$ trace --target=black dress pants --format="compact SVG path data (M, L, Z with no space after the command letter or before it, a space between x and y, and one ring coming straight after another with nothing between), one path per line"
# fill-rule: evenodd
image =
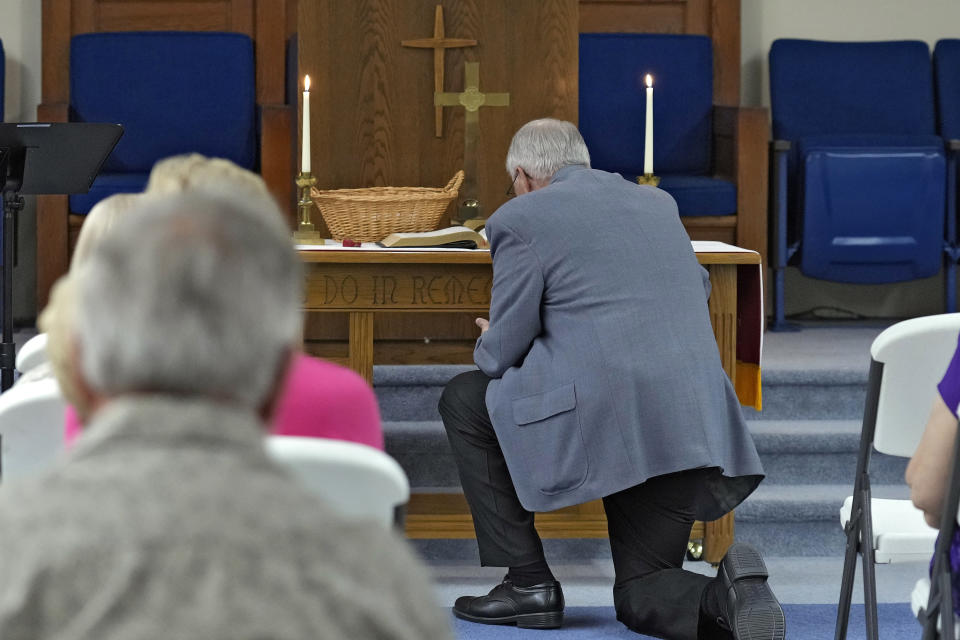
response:
M615 571L614 602L618 619L633 631L664 638L687 639L732 637L712 622L720 612L705 612L705 623L700 623L702 593L713 579L682 569L689 533L695 518L693 507L705 470L691 470L652 478L641 484L603 498ZM439 408L457 465L463 489L472 513L482 566L523 566L544 559L543 545L534 527L534 514L524 509L520 503L485 405L485 394L490 378L478 370L458 375L447 384L440 401Z

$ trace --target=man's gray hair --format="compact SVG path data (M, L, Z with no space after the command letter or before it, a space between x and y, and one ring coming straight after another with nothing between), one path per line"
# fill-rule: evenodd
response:
M255 409L265 402L287 353L296 345L301 330L302 270L280 212L232 196L195 192L154 199L120 220L77 273L76 335L84 378L94 390L107 397L136 392L205 396Z
M506 166L508 174L515 179L518 166L530 177L539 180L548 180L561 168L571 165L579 165L590 166L590 158L588 149L579 131L572 123L555 119L547 118L530 121L519 129L512 139L507 155Z

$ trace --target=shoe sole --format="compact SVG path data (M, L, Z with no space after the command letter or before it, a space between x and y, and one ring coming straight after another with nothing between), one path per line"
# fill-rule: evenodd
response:
M737 602L742 603L737 610L736 619L731 621L731 627L737 640L785 640L785 620L781 606L767 583L768 572L761 555L749 545L736 544L730 548L722 564L724 586L728 594L732 588Z
M454 609L453 613L457 618L476 623L495 625L509 625L514 624L519 628L544 629L556 629L561 627L563 619L563 611L538 613L521 614L497 618L477 617Z

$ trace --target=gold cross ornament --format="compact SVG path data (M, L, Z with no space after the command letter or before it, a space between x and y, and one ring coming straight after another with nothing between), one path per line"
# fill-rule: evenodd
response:
M434 32L433 38L426 38L405 40L401 42L402 46L418 48L432 48L434 52L434 70L435 94L444 91L444 67L445 49L452 48L471 47L477 45L477 41L470 39L458 39L445 37L443 10L442 5L436 5ZM435 109L435 137L442 137L443 129L443 118L442 107L438 106Z
M462 106L466 109L468 122L471 120L478 121L478 111L481 106L492 107L505 107L510 105L510 93L481 93L479 89L479 62L467 62L465 66L465 90L461 93L446 93L436 92L434 101L436 106Z
M479 88L479 62L467 62L465 66L465 90L461 93L436 93L434 99L435 106L461 106L465 109L464 164L465 179L463 185L465 196L461 201L457 220L452 221L456 223L481 216L482 212L477 197L477 143L479 136L479 107L507 107L510 103L510 93L482 93Z

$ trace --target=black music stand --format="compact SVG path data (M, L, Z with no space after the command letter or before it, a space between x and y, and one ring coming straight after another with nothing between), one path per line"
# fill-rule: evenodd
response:
M2 293L2 338L0 342L0 392L12 387L15 362L15 350L13 339L12 288L13 282L14 238L16 217L25 204L22 195L76 194L88 192L103 163L123 134L122 126L117 124L81 123L32 123L28 124L0 123L0 187L3 204Z

